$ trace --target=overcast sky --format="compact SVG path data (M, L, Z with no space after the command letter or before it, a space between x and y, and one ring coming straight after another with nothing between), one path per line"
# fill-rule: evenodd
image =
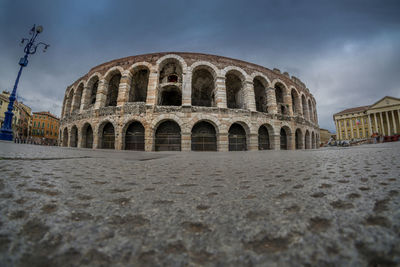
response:
M24 70L18 88L18 97L35 111L50 111L59 117L65 88L97 65L113 59L139 54L168 51L201 52L235 58L258 64L271 69L278 68L300 78L308 87L316 99L320 127L334 130L332 114L346 108L372 104L386 95L400 97L400 0L387 1L383 0L335 1L266 0L262 1L236 0L169 1L163 0L156 1L80 0L74 1L40 0L30 1L0 0L0 90L11 90L17 74L19 58L23 56L23 47L18 45L22 37L28 37L28 32L34 23L43 25L44 30L38 39L51 45L47 53L39 52L30 57L29 65Z

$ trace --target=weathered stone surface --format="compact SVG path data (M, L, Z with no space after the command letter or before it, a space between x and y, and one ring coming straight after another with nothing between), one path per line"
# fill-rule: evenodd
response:
M291 151L268 151L217 153L173 152L155 153L45 147L0 142L0 266L7 266L82 266L197 265L206 265L331 266L395 266L400 264L400 214L399 210L400 198L400 142L347 148Z

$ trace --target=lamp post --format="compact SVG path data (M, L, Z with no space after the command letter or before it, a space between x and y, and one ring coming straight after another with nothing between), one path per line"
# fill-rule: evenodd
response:
M7 110L5 113L5 117L4 122L0 131L0 140L12 141L13 139L12 124L13 112L12 112L15 99L16 99L16 92L18 84L23 68L27 66L28 62L28 56L31 54L35 54L37 49L41 45L45 46L43 50L44 53L49 46L50 45L40 42L36 44L35 41L36 37L43 31L43 27L34 25L33 26L29 33L31 35L30 39L28 38L23 38L20 45L23 45L27 40L27 43L24 49L25 55L21 58L19 62L20 68L14 85L13 90L9 98L9 102Z

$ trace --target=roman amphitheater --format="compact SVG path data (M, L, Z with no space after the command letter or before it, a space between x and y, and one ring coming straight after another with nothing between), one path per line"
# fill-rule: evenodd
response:
M86 148L157 151L223 151L305 149L317 148L319 143L319 131L316 108L316 102L306 85L297 78L277 69L272 70L258 65L220 56L194 53L177 53L157 53L135 56L114 60L95 67L67 88L63 102L59 140L62 146Z

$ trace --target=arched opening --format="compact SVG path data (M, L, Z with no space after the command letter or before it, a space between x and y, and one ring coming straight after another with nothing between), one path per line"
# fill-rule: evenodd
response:
M259 79L261 78L255 77L253 81L254 86L254 90L256 106L256 110L260 112L267 112L267 105L266 88L265 83L264 83Z
M173 58L169 58L165 60L159 65L160 72L159 75L159 82L160 84L171 83L182 83L182 72L183 74L182 68L180 63L177 59Z
M238 123L234 123L230 128L228 133L229 145L229 151L243 151L247 150L246 133L245 129L239 124Z
M295 133L295 148L298 149L302 149L303 147L303 138L302 133L300 129L297 129Z
M140 122L135 121L131 123L130 124L126 131L125 136L125 149L127 150L131 150L144 151L145 145L145 130L143 126Z
M312 141L311 139L312 147L314 150L316 148L316 144L315 135L313 131L311 135Z
M283 128L281 128L280 133L280 149L283 150L287 150L288 148L288 138L287 131Z
M226 75L226 89L227 107L233 109L241 109L244 107L243 86L243 78L240 77L239 73L237 73L233 71L229 71Z
M90 90L89 98L88 107L92 107L96 103L97 89L98 91L99 81L97 76L96 76L91 83L90 88L89 86Z
M71 108L74 92L75 91L71 90L67 98L65 110L65 112L64 116L70 115L71 113Z
M293 114L297 114L300 110L299 111L300 107L300 100L298 94L295 89L292 89L291 93L292 105Z
M117 73L112 76L109 82L108 87L107 93L106 106L117 106L117 102L118 96L119 86L121 78L121 74L119 73Z
M205 121L201 121L201 122L196 123L192 129L191 138L191 147L192 151L217 151L217 142L216 131L214 127L211 123Z
M80 85L76 91L75 92L75 96L74 94L75 100L73 108L73 112L79 112L81 104L82 98L83 88L83 84L80 84Z
M270 134L268 129L266 125L261 125L258 131L258 140L259 150L267 150L271 149ZM271 132L272 135L272 130L270 126Z
M303 118L305 118L306 120L307 116L307 103L304 95L302 95L301 100L302 98L302 102Z
M169 85L160 89L160 94L159 105L170 106L181 106L182 104L182 94L180 88L174 85Z
M192 106L203 106L210 107L215 106L214 99L215 82L214 77L208 69L204 68L198 68L193 72L192 79Z
M313 112L311 102L312 101L308 100L309 115L309 120L312 121L313 121Z
M115 132L114 127L112 123L108 122L104 127L102 133L102 143L101 148L106 149L114 149L115 147Z
M131 81L131 86L129 96L129 102L146 102L149 77L149 70L146 68L139 68L141 69L136 69L133 73Z
M84 148L93 148L93 132L92 128L90 124L86 123L82 129L82 138L83 142L82 144Z
M181 130L179 126L176 122L170 120L162 122L158 127L155 133L155 150L158 151L180 151L181 149Z
M311 140L309 131L307 129L305 136L305 149L310 149L311 147Z
M276 103L278 108L278 112L281 114L285 114L286 112L285 106L284 103L284 86L280 83L276 83L275 86L275 91Z
M76 126L74 125L71 129L71 135L70 146L73 147L77 147L78 141L78 130Z
M68 145L68 130L69 129L65 128L64 127L63 134L62 146L67 147Z

